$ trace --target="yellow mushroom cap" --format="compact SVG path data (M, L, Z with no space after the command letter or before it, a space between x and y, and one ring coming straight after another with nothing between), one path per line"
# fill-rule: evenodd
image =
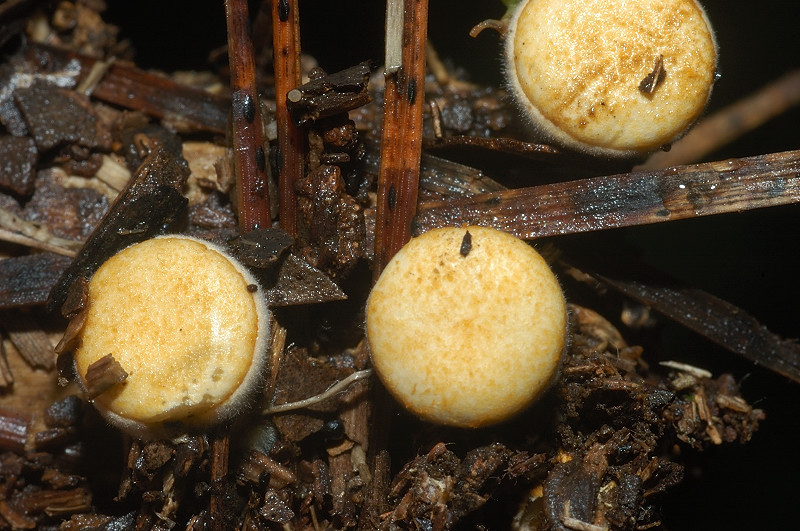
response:
M521 411L545 391L557 371L565 344L566 328L566 308L563 295L556 279L543 258L525 242L498 230L480 227L435 229L411 240L394 257L382 272L369 297L366 310L366 330L374 368L383 383L395 398L413 413L430 422L461 427L478 427L502 421Z
M252 274L218 247L208 242L184 236L166 236L144 241L124 249L102 265L89 281L87 316L74 357L76 370L84 387L87 370L91 364L110 354L128 374L127 378L96 397L93 403L110 422L138 436L144 437L163 434L165 426L178 427L214 423L228 418L242 408L262 379L269 329L265 298Z
M653 151L677 138L698 118L708 101L716 74L717 48L710 24L702 7L694 0L522 0L511 18L507 34L505 56L509 89L535 126L554 141L571 148L601 156L626 156Z

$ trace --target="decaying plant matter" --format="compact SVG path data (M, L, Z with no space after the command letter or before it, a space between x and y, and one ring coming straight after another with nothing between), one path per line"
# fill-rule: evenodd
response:
M0 529L393 529L640 530L664 527L663 503L680 490L688 454L751 441L768 411L742 392L736 377L659 356L623 338L622 330L645 340L650 308L788 379L800 382L800 345L773 334L737 306L672 280L628 273L621 263L585 263L549 241L540 248L564 283L593 294L570 299L570 336L557 380L539 402L508 422L476 430L437 427L402 411L373 379L363 325L365 300L376 275L410 235L444 225L482 224L531 240L800 202L799 152L793 151L658 170L658 155L635 171L630 163L599 161L528 141L515 127L515 112L500 89L468 83L440 60L426 40L427 2L391 2L393 36L385 71L361 62L339 72L301 68L298 1L266 1L252 17L252 33L246 32L244 2L228 1L228 69L181 78L148 72L130 61L131 49L102 18L102 1L40 2L23 0L0 6L0 43L8 49L0 67L0 511ZM89 402L125 380L111 358L97 368L89 395L75 385L71 358L86 312L88 279L106 259L131 244L165 233L183 233L222 245L257 276L274 317L262 398L233 420L170 439L138 440L107 426ZM629 301L620 326L589 306L611 298L613 291ZM547 183L517 186L528 165L544 165L551 173ZM250 47L273 44L276 55ZM480 169L456 162L478 159Z

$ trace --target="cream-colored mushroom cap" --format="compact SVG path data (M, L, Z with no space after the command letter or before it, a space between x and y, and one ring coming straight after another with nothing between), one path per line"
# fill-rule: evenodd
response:
M557 371L565 344L566 326L566 309L563 295L556 279L543 258L525 242L495 229L479 227L435 229L411 240L394 257L382 272L369 297L366 310L366 330L374 368L383 383L395 398L413 413L430 422L461 427L478 427L502 421L521 411L545 391Z
M505 56L509 89L535 126L554 141L568 147L601 156L627 156L656 150L679 137L701 114L709 98L716 75L717 49L711 26L702 7L694 0L521 0L508 26Z
M208 242L184 236L167 236L144 241L124 249L102 265L89 281L87 314L75 355L75 367L83 385L89 365L110 354L128 374L127 378L96 397L93 403L110 422L140 437L163 435L165 425L171 429L220 422L242 409L262 379L269 328L265 298L252 274L218 247Z

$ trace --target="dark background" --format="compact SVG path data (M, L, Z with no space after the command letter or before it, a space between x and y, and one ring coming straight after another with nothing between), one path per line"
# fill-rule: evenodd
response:
M664 511L670 528L682 530L795 528L799 467L797 431L800 386L721 349L677 325L660 320L656 346L659 355L704 367L716 374L731 372L742 384L744 398L767 412L767 418L749 445L728 444L697 454L688 451L686 481L671 492ZM785 337L800 337L797 245L800 204L756 211L552 239L557 244L615 257L634 256L691 285L705 290L747 310L773 331ZM798 2L738 2L710 0L703 3L717 33L722 77L713 92L708 111L712 112L734 102L798 66L798 29L800 10ZM110 1L109 18L122 27L121 37L132 39L140 66L167 69L208 69L208 53L226 43L223 1L143 1L134 2ZM370 58L377 67L383 60L384 1L300 1L302 47L330 73ZM429 38L442 58L465 70L475 82L500 85L498 37L489 31L472 40L466 33L483 18L499 18L505 9L499 0L445 1L430 0ZM710 161L800 148L800 108L795 108L706 158ZM576 288L568 296L578 298L586 295ZM622 326L623 336L631 333Z

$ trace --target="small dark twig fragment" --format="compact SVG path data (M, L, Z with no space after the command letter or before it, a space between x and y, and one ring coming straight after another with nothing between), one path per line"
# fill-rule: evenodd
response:
M664 80L666 76L666 71L663 64L663 55L659 55L656 59L653 70L639 83L639 91L646 96L651 96Z
M227 491L226 485L227 481L229 461L230 440L228 435L221 431L216 433L213 439L210 461L210 474L212 485L212 492L209 504L209 508L212 530L221 530L227 528L226 523L230 524L228 516L230 516L225 504Z
M459 251L462 257L467 257L471 250L472 246L472 238L470 232L466 231L462 239Z
M323 75L312 80L305 84L291 90L287 95L287 105L291 115L297 125L306 125L312 121L346 112L366 104L371 100L370 95L367 89L370 73L368 62L363 62L357 65L336 73Z
M85 377L87 398L91 400L95 398L117 384L122 382L127 378L128 374L120 364L114 358L112 354L107 354L89 366Z

